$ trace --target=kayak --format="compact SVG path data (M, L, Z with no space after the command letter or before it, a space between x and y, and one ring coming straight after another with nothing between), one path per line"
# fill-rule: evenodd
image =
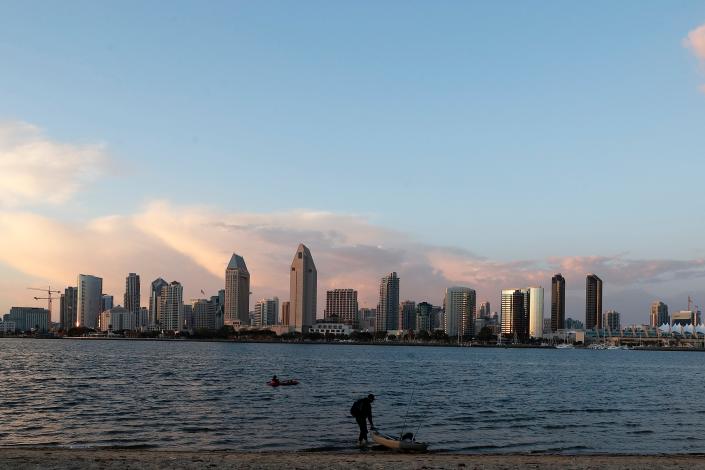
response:
M425 443L415 441L413 437L406 439L401 439L387 435L373 429L372 434L373 441L377 444L393 450L404 452L423 452L427 451L428 445Z
M288 379L290 380L284 380L277 383L272 382L271 380L267 382L267 385L274 387L283 386L288 386L297 385L299 384L298 380L292 379Z

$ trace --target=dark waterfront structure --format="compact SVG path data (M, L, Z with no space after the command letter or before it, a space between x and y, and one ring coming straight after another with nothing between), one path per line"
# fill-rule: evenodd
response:
M586 276L586 301L585 324L586 329L602 329L602 291L603 281L596 275L591 273Z
M551 330L554 332L565 328L565 279L560 272L552 277L551 317Z
M77 323L78 287L67 287L64 291L60 298L60 328L67 331L71 328L75 327Z
M398 329L399 321L399 284L400 280L396 272L392 272L381 279L379 293L379 303L377 309L376 324L375 329L379 332L389 331Z
M528 289L507 289L502 291L501 304L501 330L502 336L513 341L526 342L529 338L529 319L530 295Z
M126 284L124 298L124 308L135 315L137 315L140 311L141 306L140 297L140 277L135 273L130 273L126 278Z

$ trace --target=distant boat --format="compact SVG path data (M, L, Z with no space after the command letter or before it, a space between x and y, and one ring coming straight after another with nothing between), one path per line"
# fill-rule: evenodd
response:
M574 345L573 344L565 343L564 344L560 344L556 345L556 349L574 349Z
M403 436L405 438L396 438L379 432L373 429L372 434L373 441L377 444L388 448L394 450L405 452L426 452L428 448L428 444L416 441L412 433L408 433Z

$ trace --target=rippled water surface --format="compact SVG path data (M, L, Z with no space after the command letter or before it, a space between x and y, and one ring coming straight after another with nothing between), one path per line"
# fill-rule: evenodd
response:
M375 425L391 433L400 431L412 390L415 394L406 425L435 449L456 452L557 452L660 453L705 452L705 355L700 353L670 352L402 347L171 342L0 339L0 446L130 446L172 449L283 450L351 449L357 436L354 420L348 415L351 401L372 391L378 397L374 407ZM300 386L273 388L264 385L272 374L300 379Z

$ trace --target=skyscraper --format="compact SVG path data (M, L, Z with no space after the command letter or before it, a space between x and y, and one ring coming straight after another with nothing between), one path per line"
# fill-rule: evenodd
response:
M406 300L401 303L399 313L399 324L398 329L403 330L414 330L416 326L415 327L416 313L416 305L414 301Z
M136 316L138 315L141 307L140 300L140 276L134 273L129 273L126 279L126 284L124 298L124 308Z
M596 275L591 273L586 276L586 303L585 326L586 329L602 329L602 289L603 281Z
M179 282L175 281L163 287L159 297L160 305L159 312L161 329L176 332L182 330L184 325L183 296L183 287Z
M326 291L326 299L325 318L330 319L337 319L337 321L351 325L355 328L358 328L357 322L358 312L358 294L356 290L352 289L335 289Z
M670 319L668 311L668 306L664 303L660 301L654 301L651 305L650 326L655 327L660 326L664 324L670 324Z
M281 324L286 326L290 325L290 301L284 301L281 305Z
M528 340L529 336L529 329L530 301L528 289L507 289L502 290L501 303L501 332L503 336L511 339L515 339L521 342Z
M479 306L478 309L477 318L490 318L492 314L491 309L490 302L488 301L482 301Z
M101 297L101 312L109 310L113 308L114 306L114 298L112 295L104 294Z
M77 285L77 324L80 326L95 329L98 327L98 318L100 313L102 297L102 278L90 275L79 274Z
M465 287L451 287L446 289L444 301L445 311L444 329L446 334L451 338L472 336L474 333L474 323L476 304L476 294L473 289Z
M242 325L249 325L249 307L250 285L250 276L243 258L234 252L226 269L225 278L225 313L224 324L231 325L238 323Z
M560 272L552 277L551 313L551 328L553 332L557 331L565 328L565 279Z
M604 320L603 324L605 329L609 330L612 335L619 334L621 327L620 316L619 312L613 310L609 310L604 316Z
M543 338L543 321L544 299L544 291L542 287L528 287L529 295L529 336L532 338Z
M255 305L253 326L262 327L276 325L278 320L279 302L278 296L270 299L263 299L258 301Z
M290 326L294 327L296 331L303 332L308 332L310 327L313 325L316 319L317 305L317 271L311 254L308 248L301 243L298 247L291 264L290 273Z
M425 331L429 333L433 331L432 322L432 317L433 305L427 302L422 302L417 305L416 310L416 320L415 331Z
M379 301L376 314L376 321L375 325L376 331L381 332L395 330L398 328L399 298L399 284L400 280L396 272L392 272L381 279L379 291Z
M78 292L77 287L67 287L61 296L60 301L60 320L61 328L66 331L77 326L77 314Z
M161 297L163 288L169 284L162 278L158 278L151 283L149 314L149 325L153 326L157 326L161 325Z

